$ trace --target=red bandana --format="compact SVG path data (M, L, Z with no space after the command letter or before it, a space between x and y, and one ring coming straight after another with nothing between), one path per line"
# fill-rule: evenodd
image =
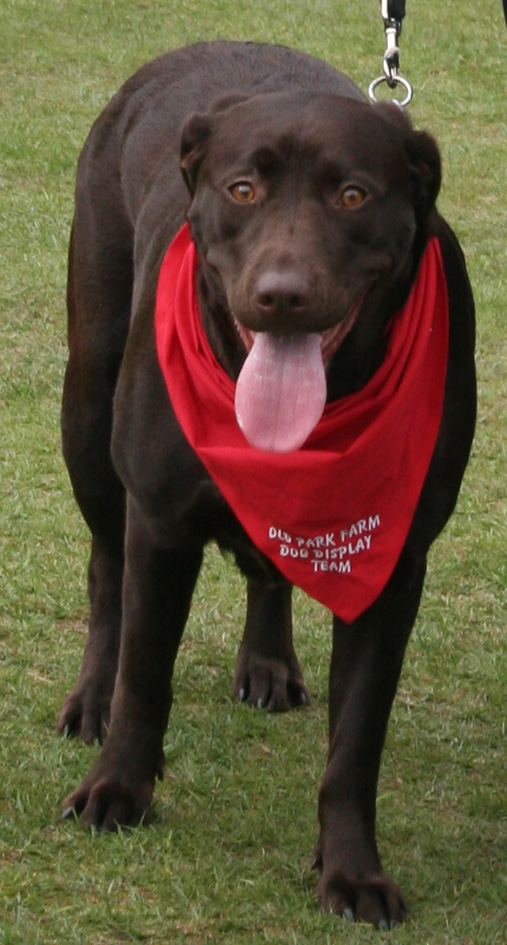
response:
M379 596L393 572L409 531L434 449L441 418L447 361L448 327L447 293L438 239L430 240L406 307L394 318L386 359L364 389L325 407L323 416L301 449L285 454L257 451L247 443L237 423L234 406L235 385L214 358L203 328L195 288L196 251L187 226L183 227L168 249L161 268L157 293L155 320L158 357L174 410L188 441L256 547L272 560L283 575L348 623L360 616Z

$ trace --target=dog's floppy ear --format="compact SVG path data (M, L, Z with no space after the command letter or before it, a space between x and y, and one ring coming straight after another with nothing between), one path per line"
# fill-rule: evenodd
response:
M434 139L429 133L422 131L413 131L406 140L405 147L413 177L415 185L415 192L416 208L423 216L427 217L434 206L440 189L441 181L441 162L439 150Z
M407 115L398 105L390 103L380 103L374 107L383 118L395 128L403 133L403 144L414 186L414 205L419 219L426 219L433 208L440 189L441 181L441 161L438 147L433 137L427 132L414 130L410 120Z
M180 143L180 167L189 192L193 196L195 189L198 171L206 150L206 144L212 132L214 123L214 117L234 106L246 100L249 96L239 93L232 93L215 101L211 106L210 114L200 114L196 113L189 117L182 129Z
M180 167L184 180L191 195L194 194L198 171L205 153L205 147L212 130L212 118L208 115L194 113L185 123L181 132L180 145Z

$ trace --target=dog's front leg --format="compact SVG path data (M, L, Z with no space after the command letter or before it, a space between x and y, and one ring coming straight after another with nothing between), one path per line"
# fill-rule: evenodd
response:
M161 776L163 767L163 742L172 700L171 680L178 648L187 617L202 558L202 548L162 548L154 539L139 510L130 502L128 507L123 605L123 622L119 666L111 709L111 723L101 756L81 785L64 803L64 816L70 816L74 810L85 823L102 831L114 830L118 826L135 826L150 807L156 775Z
M324 909L335 911L349 920L366 921L386 929L404 920L406 909L400 890L382 869L375 838L376 796L381 756L390 712L401 670L406 644L417 613L425 572L425 559L415 560L404 554L389 584L375 605L350 627L335 619L330 679L330 743L328 763L319 795L320 838L316 852L316 865L320 870L319 897Z

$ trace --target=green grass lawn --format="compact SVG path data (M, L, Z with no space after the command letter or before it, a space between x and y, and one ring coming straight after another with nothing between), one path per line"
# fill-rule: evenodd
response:
M311 945L378 942L384 934L319 913L310 863L317 830L316 797L326 753L326 695L331 622L325 612L300 594L296 598L296 643L314 699L311 709L280 718L231 704L230 687L243 616L243 582L212 548L208 554L177 666L175 704L166 743L167 777L158 788L151 827L99 838L75 823L59 821L60 801L84 776L97 750L59 738L55 726L61 704L78 671L85 634L88 538L72 498L59 448L59 402L65 359L65 270L76 160L90 124L117 87L138 65L168 48L214 37L282 42L317 54L346 71L364 88L380 72L383 36L377 1L301 0L233 4L230 0L0 0L1 371L0 644L0 941L1 945L147 943ZM436 133L444 157L444 183L440 206L460 236L469 264L478 310L479 421L473 454L456 515L432 552L423 605L409 649L386 748L378 802L379 840L387 869L402 886L410 905L410 922L391 933L391 942L417 945L502 945L507 936L506 681L506 397L507 212L506 33L501 1L410 0L402 39L403 69L414 85L413 120Z

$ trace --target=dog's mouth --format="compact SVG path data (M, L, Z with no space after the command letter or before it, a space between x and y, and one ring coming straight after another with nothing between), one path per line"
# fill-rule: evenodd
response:
M342 322L321 333L297 333L286 335L278 335L268 332L251 332L235 320L236 326L247 352L247 357L237 381L235 397L235 410L238 423L247 441L256 449L280 453L287 453L299 449L304 443L321 418L327 399L326 367L354 325L360 312L365 293L361 293Z

